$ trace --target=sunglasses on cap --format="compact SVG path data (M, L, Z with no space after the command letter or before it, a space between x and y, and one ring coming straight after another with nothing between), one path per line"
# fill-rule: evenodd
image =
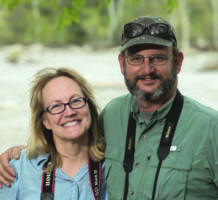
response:
M175 37L172 30L171 26L165 23L158 23L146 24L136 23L132 22L124 25L122 37L123 44L129 40L130 39L137 37L141 35L147 30L149 35L157 37L163 37L167 38L168 36L174 39L175 41Z

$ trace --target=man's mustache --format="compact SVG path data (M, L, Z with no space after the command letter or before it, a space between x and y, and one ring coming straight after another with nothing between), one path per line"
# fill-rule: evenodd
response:
M139 75L134 78L134 82L137 82L139 80L144 80L149 77L151 79L160 79L161 81L162 77L162 76L159 75L154 73L152 73L148 75Z

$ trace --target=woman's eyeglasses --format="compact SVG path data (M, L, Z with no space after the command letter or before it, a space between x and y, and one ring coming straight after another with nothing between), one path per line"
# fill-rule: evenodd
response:
M44 110L51 114L53 115L58 114L59 114L65 111L67 105L72 109L78 109L84 107L88 101L88 98L84 97L78 97L80 98L75 98L69 99L71 100L67 103L56 103L49 106Z

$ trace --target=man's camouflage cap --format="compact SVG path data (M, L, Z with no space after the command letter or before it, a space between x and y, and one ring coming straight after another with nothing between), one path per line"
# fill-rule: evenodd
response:
M148 24L157 23L164 23L169 25L171 29L171 33L164 37L159 37L150 35L147 29L142 34L142 35L132 38L129 38L124 35L124 33L122 33L122 42L120 51L122 52L124 50L130 47L135 45L146 44L155 44L165 46L169 46L173 45L176 47L177 47L177 43L175 31L173 26L167 21L159 17L147 16L142 16L138 18L137 18L130 22L127 23L138 23L148 25Z

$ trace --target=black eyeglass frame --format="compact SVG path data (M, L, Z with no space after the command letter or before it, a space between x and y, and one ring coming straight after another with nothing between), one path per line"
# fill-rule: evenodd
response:
M71 109L79 109L86 106L87 103L89 99L86 97L80 97L78 98L73 98L68 101L70 102L64 103L59 103L51 105L47 107L46 108L44 112L48 112L49 114L54 115L59 114L65 111L66 109L67 104ZM52 113L49 109L53 106L56 106L54 105L64 105L64 109L61 111L56 113ZM82 99L84 103L82 106L76 107L72 107L70 104L72 100L79 100Z

